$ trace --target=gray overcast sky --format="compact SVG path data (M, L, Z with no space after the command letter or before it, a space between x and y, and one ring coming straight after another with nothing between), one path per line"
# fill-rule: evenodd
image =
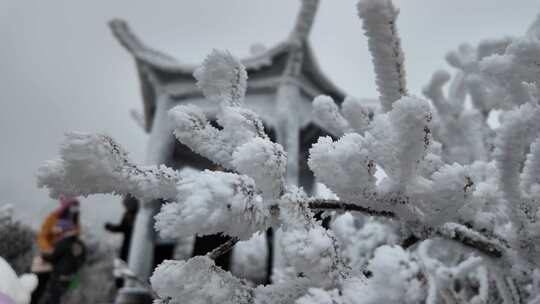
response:
M129 118L128 110L141 108L138 82L132 60L113 38L105 23L115 17L126 19L140 36L150 45L176 56L179 60L194 63L199 62L213 48L228 49L239 57L247 56L251 44L259 42L269 47L287 37L299 6L299 0L197 0L157 1L111 0L78 1L70 0L0 0L0 99L3 106L0 113L0 203L14 203L18 215L27 220L36 221L54 205L44 190L36 190L34 173L42 161L57 157L58 147L65 131L105 132L113 136L130 151L135 160L140 161L144 155L146 137L141 129ZM480 39L522 34L540 11L539 0L396 0L395 4L401 9L398 25L406 58L407 78L410 91L417 95L435 69L446 67L443 55L463 42L477 43ZM355 0L322 0L311 39L323 70L341 87L351 95L362 97L376 97L371 61L361 26L356 14ZM102 196L85 199L83 220L116 219L120 209L117 198Z

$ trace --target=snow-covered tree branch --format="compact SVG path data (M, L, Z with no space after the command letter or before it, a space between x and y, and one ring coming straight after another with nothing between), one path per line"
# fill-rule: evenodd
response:
M38 169L38 186L50 188L52 197L57 197L61 194L73 196L103 193L109 193L125 195L130 193L143 201L149 201L155 199L171 199L176 197L177 193L176 185L179 177L175 171L165 166L139 166L133 163L128 157L127 152L110 137L105 135L77 133L67 133L60 152L61 158L57 160L48 161Z
M540 258L539 208L540 192L540 40L533 30L522 37L482 41L476 48L465 44L447 55L447 62L457 70L454 75L442 70L435 72L422 92L429 101L408 93L405 84L404 58L396 28L397 10L390 0L360 0L357 8L372 52L381 109L363 104L360 99L348 98L339 106L328 96L319 96L313 101L314 120L336 138L322 137L310 148L308 163L316 178L336 195L337 199L312 198L300 188L286 182L287 156L282 146L270 140L257 113L244 107L247 79L246 68L228 52L213 50L194 75L205 97L216 105L216 127L197 105L179 105L169 111L176 138L195 152L224 168L226 172L208 170L195 173L181 173L164 166L138 166L129 161L126 153L109 136L69 133L60 152L61 159L45 163L38 172L38 185L49 188L51 194L86 195L97 193L131 194L144 201L162 199L166 201L157 215L155 227L163 237L174 237L223 233L234 238L215 252L183 261L166 261L155 270L150 283L163 303L343 303L510 303L539 298L538 278ZM282 256L291 268L273 284L254 287L215 266L213 259L229 249L239 240L244 240L273 226L283 232L279 241ZM500 128L492 128L487 120L494 111L500 111ZM318 210L332 219L327 230L315 214ZM443 87L448 81L451 85L447 94Z
M383 111L388 111L392 109L392 104L403 96L408 94L406 86L404 62L404 56L401 46L401 42L398 35L396 22L399 12L394 6L391 0L364 0L358 2L358 16L363 19L363 27L368 40L369 49L372 55L376 77L376 82L378 90L380 94L380 100Z

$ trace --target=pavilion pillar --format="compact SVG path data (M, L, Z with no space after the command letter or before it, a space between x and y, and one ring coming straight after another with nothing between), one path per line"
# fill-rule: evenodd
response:
M300 126L298 116L300 111L299 106L301 102L301 92L298 83L298 79L303 61L302 41L298 41L292 46L276 95L275 111L277 118L277 122L275 127L277 142L282 145L287 154L286 179L288 184L298 185L300 173L299 168L300 146ZM284 261L281 252L279 241L281 237L281 230L274 231L266 234L270 238L268 248L267 275L271 278L273 271L274 268L279 268L284 266ZM270 278L266 281L271 282Z
M299 139L300 129L299 121L297 116L299 111L298 106L301 97L299 87L294 84L291 80L285 79L283 84L278 89L276 102L278 121L276 128L276 132L277 142L282 145L287 154L286 179L288 183L298 185L299 179L299 168L300 138Z
M300 153L300 128L298 116L300 110L299 105L302 99L300 88L298 84L304 59L304 48L313 24L314 19L319 5L319 0L302 0L300 11L297 17L294 28L289 38L289 55L277 90L276 99L276 111L277 119L276 130L277 140L284 148L287 153L286 182L292 184L299 185L300 179L299 161ZM279 230L272 234L267 236L274 238L270 242L268 248L269 257L267 263L273 267L271 268L283 266L283 260L279 246L280 232ZM269 277L273 269L269 269Z
M158 199L153 201L142 202L136 217L130 247L128 262L129 269L139 278L145 281L151 276L153 269L154 250L156 237L154 227L154 216L159 210L161 203ZM166 113L172 105L170 98L165 93L157 97L156 110L149 138L145 164L150 165L156 165L168 163L172 156L174 145L174 138L172 130L172 125ZM124 288L119 291L116 301L117 304L135 304L152 303L151 293L148 288L133 280L127 280Z

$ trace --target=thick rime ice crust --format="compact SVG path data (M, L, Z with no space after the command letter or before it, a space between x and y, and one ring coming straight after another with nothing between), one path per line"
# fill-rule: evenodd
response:
M270 142L269 140L257 137L239 147L233 154L233 166L241 173L247 175L253 178L258 188L265 194L270 194L272 199L278 197L284 192L282 178L285 174L287 160L285 151L281 145Z
M206 58L201 66L194 71L194 76L197 80L197 85L203 92L206 97L219 102L224 100L230 105L237 105L243 101L247 85L247 74L243 66L238 59L232 56L229 52L225 51L214 50Z
M162 165L158 166L138 166L130 161L126 152L110 137L98 134L67 133L60 152L61 159L46 162L38 169L38 186L50 188L51 197L57 197L61 194L70 196L85 195L100 193L131 194L143 201L148 201L154 199L174 199L177 194L176 185L178 178L176 171Z
M373 191L375 186L375 164L364 144L364 139L361 135L354 133L350 133L345 135L334 143L330 137L321 137L318 141L310 150L310 156L308 163L311 169L319 180L344 199L351 199L363 193Z
M207 235L221 232L231 236L236 236L242 239L249 239L254 232L264 230L269 222L269 209L264 206L262 199L257 193L253 180L249 177L223 172L214 172L209 170L198 173L194 173L182 179L178 186L178 195L176 202L163 205L161 211L156 217L156 228L163 237L170 238L191 236L196 234Z
M385 112L391 110L392 104L403 96L407 95L407 91L405 78L404 57L399 36L397 32L397 23L398 11L394 6L390 0L360 0L357 5L359 17L363 20L363 27L368 40L369 49L371 53L375 71L377 87L380 95L381 106Z
M150 280L155 292L159 295L161 299L169 299L171 304L189 303L202 304L213 303L236 304L245 304L252 303L252 293L251 289L243 285L241 281L214 264L213 260L205 256L196 256L187 261L175 261L169 260L165 261L156 268Z

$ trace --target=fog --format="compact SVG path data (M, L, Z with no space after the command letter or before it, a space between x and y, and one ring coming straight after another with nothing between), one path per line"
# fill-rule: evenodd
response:
M58 0L52 1L0 0L0 91L2 108L0 112L0 202L14 204L17 217L36 225L56 203L48 197L47 191L35 187L35 173L41 162L58 157L59 146L65 131L103 132L113 136L128 150L135 161L141 161L145 155L146 133L128 116L131 109L141 109L142 102L133 60L112 36L106 22L115 17L125 19L146 43L185 62L198 63L212 48L227 49L239 57L247 56L252 43L261 43L269 47L286 38L293 25L300 1L288 0L166 1L102 0L86 1ZM475 43L484 38L522 35L540 10L538 0L503 1L483 0L399 0L394 2L401 10L398 25L406 58L407 80L410 93L419 95L434 70L448 67L444 61L444 54L464 42ZM321 0L321 6L310 38L322 68L335 83L349 94L360 97L377 97L372 66L360 20L356 16L355 0ZM121 209L118 198L110 196L95 196L83 199L83 221L92 225L118 218Z

